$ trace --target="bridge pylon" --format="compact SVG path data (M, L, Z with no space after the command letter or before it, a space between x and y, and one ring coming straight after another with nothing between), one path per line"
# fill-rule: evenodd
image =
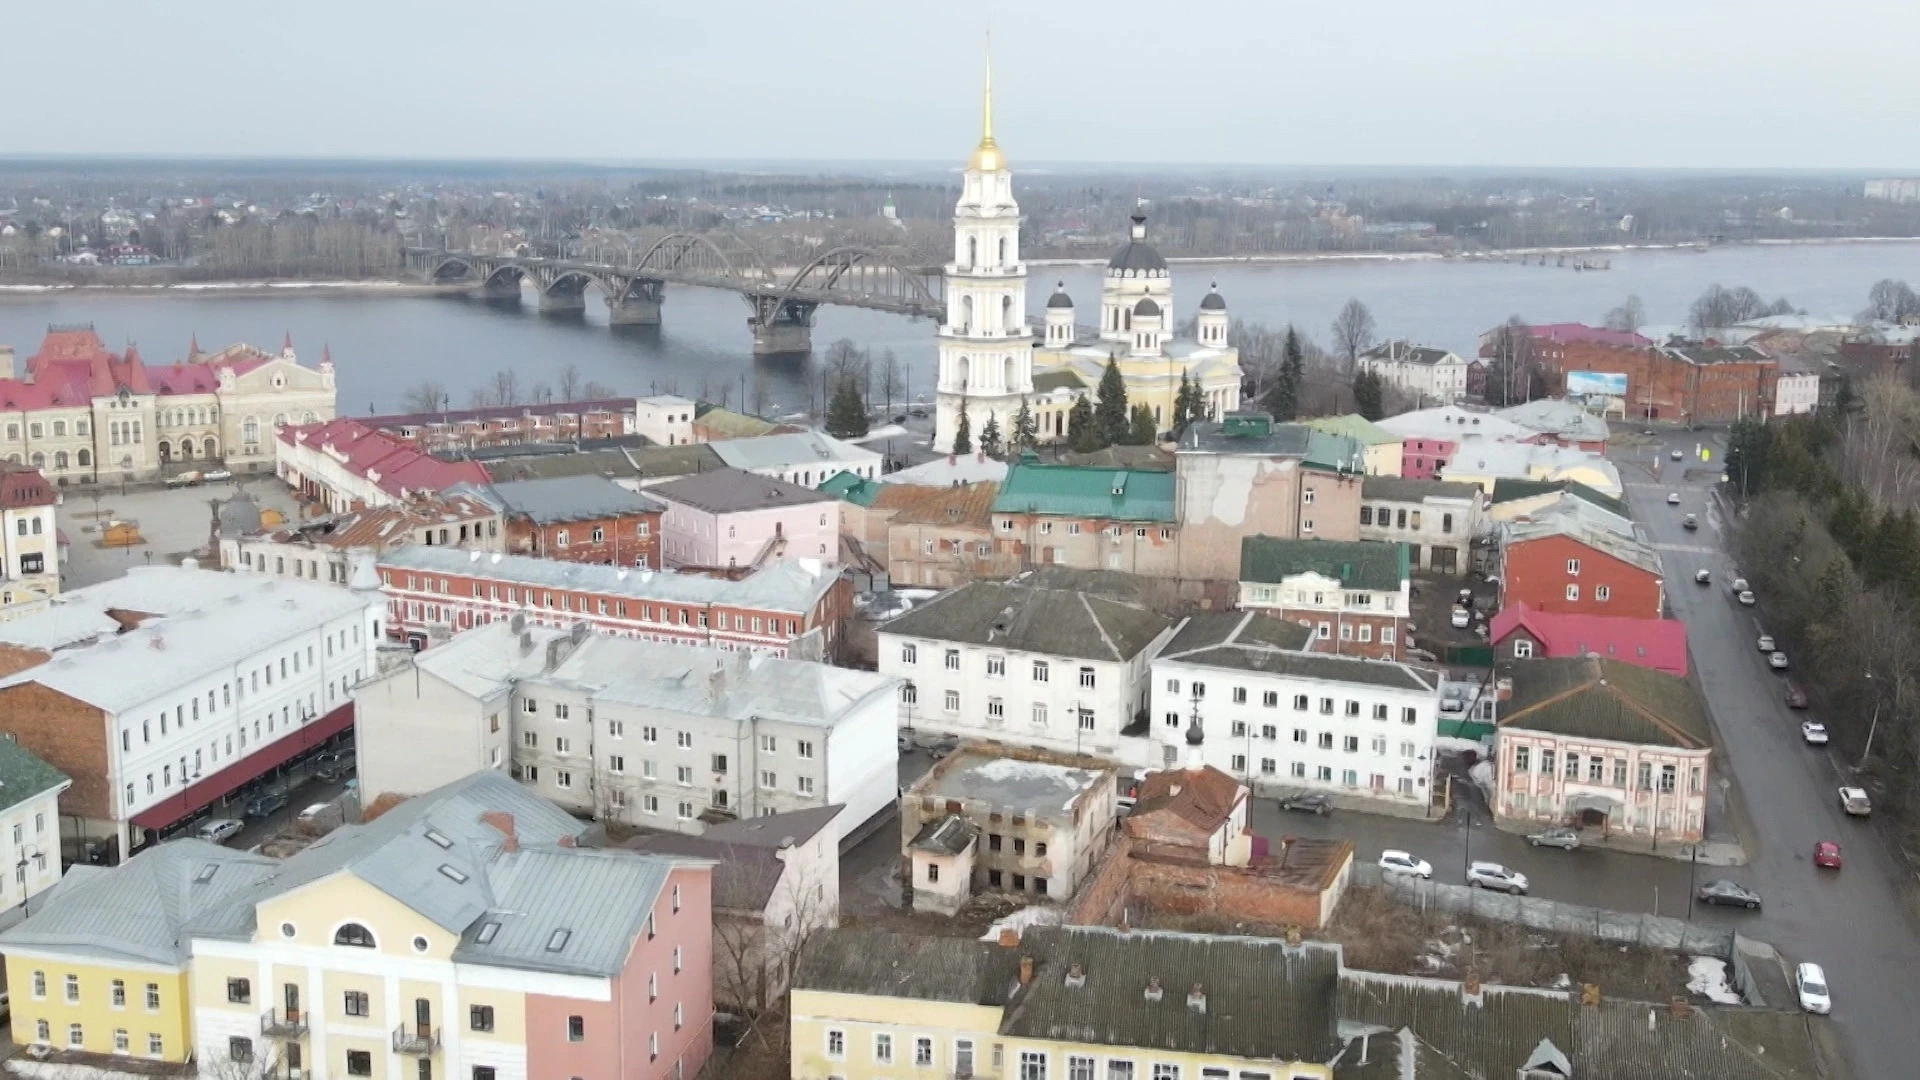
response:
M752 311L747 322L753 338L752 352L756 357L811 352L811 333L818 302L778 294L746 293L744 297Z
M666 283L657 279L633 278L618 296L610 294L606 297L610 326L658 325L662 324L662 312Z

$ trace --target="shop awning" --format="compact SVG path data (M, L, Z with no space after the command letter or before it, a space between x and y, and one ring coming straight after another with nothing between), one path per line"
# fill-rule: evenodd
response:
M161 830L219 800L253 780L318 746L352 726L354 715L353 705L349 703L308 722L296 731L282 737L135 815L130 822L139 828Z

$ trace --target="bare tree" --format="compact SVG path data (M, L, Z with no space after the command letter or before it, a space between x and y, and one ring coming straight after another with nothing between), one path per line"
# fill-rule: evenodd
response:
M903 398L905 390L902 368L895 353L890 348L882 352L879 365L878 380L878 388L887 411L891 413L893 404L896 398Z
M582 400L581 391L581 376L576 364L569 362L562 367L557 377L558 391L561 401L570 402Z
M1342 307L1332 324L1332 338L1336 353L1345 365L1343 373L1350 376L1356 365L1358 355L1373 344L1377 325L1369 309L1358 298L1352 298Z
M1488 367L1485 396L1488 402L1496 407L1505 407L1531 398L1535 380L1538 375L1534 354L1532 333L1524 319L1516 313L1494 333L1490 343L1492 353Z
M722 898L716 895L714 907L714 993L716 1000L752 1021L779 1005L796 966L809 945L821 931L837 926L839 916L837 883L824 880L824 872L804 862L788 861L778 884L757 910L727 910L722 905Z
M1888 322L1898 322L1910 316L1920 315L1920 298L1904 280L1882 279L1871 287L1869 294L1869 306L1865 313L1870 320Z
M619 396L615 390L607 385L592 381L587 381L581 391L584 400L601 400L613 398Z
M1607 312L1604 321L1607 329L1629 333L1637 333L1646 322L1644 302L1636 295L1629 295L1624 302Z
M517 372L511 369L501 369L493 375L490 388L489 404L496 406L513 406L521 403L521 390Z
M528 401L532 404L547 404L554 401L554 393L551 387L545 381L539 381L532 384L528 392Z
M445 384L427 379L407 389L402 396L403 411L410 413L429 413L446 409L448 397Z

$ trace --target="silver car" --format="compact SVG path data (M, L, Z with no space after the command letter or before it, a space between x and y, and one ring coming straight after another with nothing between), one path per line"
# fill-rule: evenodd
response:
M1466 877L1468 886L1506 892L1513 895L1522 895L1528 891L1528 880L1524 874L1494 862L1472 862L1467 870Z
M1537 847L1549 846L1571 851L1581 846L1577 830L1565 827L1557 827L1530 834L1527 838L1530 844Z

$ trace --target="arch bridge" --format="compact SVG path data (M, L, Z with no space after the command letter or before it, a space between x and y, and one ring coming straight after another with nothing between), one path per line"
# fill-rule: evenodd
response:
M533 285L543 313L583 311L589 289L600 292L608 306L611 325L659 325L667 284L727 289L740 294L750 309L748 320L755 356L809 351L815 312L823 304L835 304L943 320L941 271L908 253L858 246L834 247L789 272L776 271L754 250L734 238L675 233L609 258L604 245L594 245L591 257L544 256L526 251L483 253L422 247L406 248L407 271L415 277L435 284L464 285L480 296L517 299L524 283Z

